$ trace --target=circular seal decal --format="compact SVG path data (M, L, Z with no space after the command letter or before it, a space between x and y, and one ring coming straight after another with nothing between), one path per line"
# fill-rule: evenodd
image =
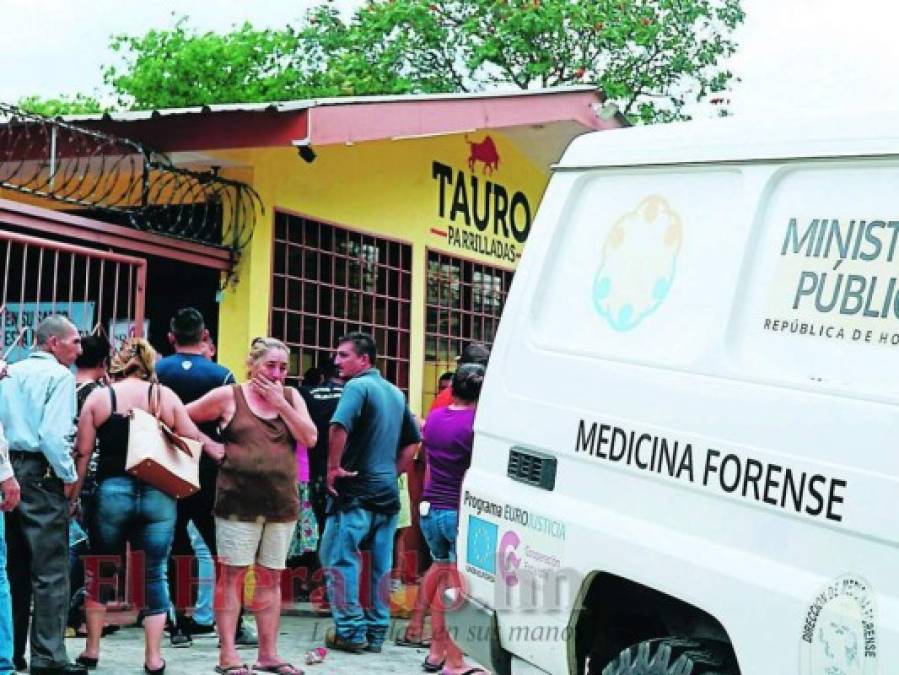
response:
M877 671L877 651L876 610L874 594L869 583L857 575L847 574L832 581L817 595L806 613L800 646L800 675L875 675Z
M644 199L631 211L624 214L614 222L602 246L602 259L594 278L593 289L593 307L612 329L621 332L629 331L658 309L668 296L675 277L676 264L683 236L683 227L680 216L662 196L654 195Z

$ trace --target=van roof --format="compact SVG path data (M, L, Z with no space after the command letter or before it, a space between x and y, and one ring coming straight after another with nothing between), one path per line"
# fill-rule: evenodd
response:
M807 116L792 118L729 118L632 127L587 133L574 140L555 168L575 168L683 164L812 158L899 155L899 116L894 112L872 112L837 116Z

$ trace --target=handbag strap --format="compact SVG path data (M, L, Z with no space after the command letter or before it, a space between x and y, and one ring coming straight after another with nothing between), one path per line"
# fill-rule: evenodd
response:
M181 437L176 434L160 417L161 399L161 386L154 382L149 385L148 392L148 401L149 411L155 418L160 431L174 450L182 452L190 457L193 456L190 449Z
M110 400L111 410L111 414L114 415L117 411L117 398L114 389L115 388L111 385L108 387Z
M156 387L156 383L151 383L148 389L148 401L149 411L157 420L157 422L161 422L161 387ZM154 387L155 389L155 397L154 394Z

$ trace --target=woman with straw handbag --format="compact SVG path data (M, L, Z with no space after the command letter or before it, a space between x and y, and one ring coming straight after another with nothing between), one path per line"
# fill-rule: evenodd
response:
M156 381L155 372L156 353L147 341L139 338L128 339L113 359L109 371L113 385L93 392L86 401L79 419L77 444L79 477L82 481L96 440L98 450L96 503L89 534L93 559L85 562L87 595L86 607L88 634L85 650L76 661L90 669L97 667L101 634L105 615L104 597L98 592L109 590L109 573L100 578L101 559L117 558L124 553L126 540L144 561L144 629L146 638L144 668L146 673L161 675L166 667L160 649L166 615L170 605L167 581L167 566L176 520L176 498L125 470L136 411L148 414L182 437L204 443L204 450L217 459L221 457L222 447L202 436L176 395Z

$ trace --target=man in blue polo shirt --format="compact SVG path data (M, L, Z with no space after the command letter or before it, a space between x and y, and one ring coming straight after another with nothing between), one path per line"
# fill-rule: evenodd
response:
M377 355L374 340L367 333L353 332L340 339L335 360L340 376L347 381L330 425L327 484L331 496L321 547L323 563L329 569L328 588L335 627L327 632L326 644L333 648L357 653L363 651L380 652L389 626L389 588L384 582L389 576L393 553L393 544L400 504L397 477L407 469L421 439L418 425L399 389L385 380L374 366ZM363 609L359 599L360 571L359 553L364 550L370 554L370 598Z
M173 390L185 404L191 403L217 387L236 382L231 371L209 359L206 345L211 340L203 316L196 308L186 307L177 311L171 319L168 338L176 353L162 359L155 365L159 381ZM216 555L215 525L212 513L218 469L218 462L204 453L201 457L199 470L200 490L193 495L177 502L178 513L169 568L170 597L176 606L189 604L189 586L184 587L184 568L179 582L178 558L184 560L194 555L187 526L191 521L212 555ZM178 610L170 638L173 646L188 646L192 643L191 634L200 631L200 627ZM214 439L219 439L215 423L199 425L202 432ZM244 635L241 644L253 644L256 639Z

